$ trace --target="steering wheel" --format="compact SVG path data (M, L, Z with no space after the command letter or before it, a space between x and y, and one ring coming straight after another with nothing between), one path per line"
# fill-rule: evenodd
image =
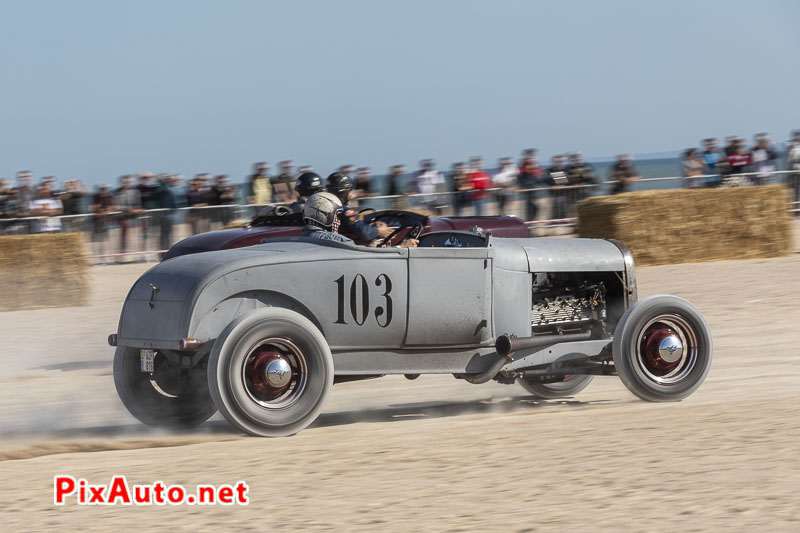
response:
M360 209L359 208L358 212L360 215L368 212L374 212L377 210L371 207L365 207Z
M392 242L392 239L402 231L408 228L413 228L406 234L401 242L403 242L410 238L417 239L421 234L423 230L423 225L420 221L414 220L402 225L396 229L390 234L378 243L376 247L384 247Z

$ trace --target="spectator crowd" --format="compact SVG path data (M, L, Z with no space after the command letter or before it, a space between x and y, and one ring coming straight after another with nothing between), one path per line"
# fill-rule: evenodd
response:
M119 251L127 251L129 229L136 224L146 242L149 235L158 236L158 246L165 250L171 243L175 208L187 207L186 219L193 233L208 231L213 223L225 225L233 218L232 206L242 203L259 206L276 203L290 203L298 197L294 189L296 176L313 168L305 165L296 170L293 161L279 162L278 171L274 176L268 163L258 162L242 187L231 184L228 176L201 173L188 180L178 174L152 174L147 172L120 177L116 188L104 183L91 191L78 179L64 180L60 188L55 177L46 177L36 182L31 171L18 171L15 184L0 178L0 233L52 232L90 230L96 243L106 240L109 228L119 229ZM404 197L414 195L414 206L440 213L447 206L456 216L468 211L478 216L486 214L489 202L493 203L495 213L504 214L513 200L520 200L520 215L529 220L537 220L537 195L546 192L551 200L551 219L565 219L576 202L587 196L602 183L592 166L577 152L555 155L548 166L539 163L536 149L526 149L517 162L510 157L499 158L494 172L486 170L482 156L474 156L463 162L453 163L448 173L442 173L432 159L423 159L411 175L403 164L391 165L379 191L370 168L344 164L338 170L354 178L353 198L361 201L382 194L393 198L396 207L405 207ZM719 148L716 139L705 139L700 147L686 149L680 164L687 188L770 184L779 165L779 154L766 133L755 135L752 147L740 137L727 137L723 148ZM625 193L640 176L630 155L623 154L609 167L605 183L610 194ZM793 133L784 153L786 170L798 171L789 175L787 181L793 192L795 202L800 202L800 133L800 129ZM61 215L84 215L77 218Z

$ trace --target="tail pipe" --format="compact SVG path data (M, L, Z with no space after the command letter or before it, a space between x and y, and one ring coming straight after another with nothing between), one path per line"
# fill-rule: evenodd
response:
M553 335L546 335L527 337L519 337L504 335L497 337L495 344L496 351L499 356L498 360L488 369L482 373L465 376L466 381L475 384L481 384L489 381L496 376L504 366L513 361L512 354L517 351L542 346L550 345L565 342L583 341L591 339L591 332L582 332L584 333Z

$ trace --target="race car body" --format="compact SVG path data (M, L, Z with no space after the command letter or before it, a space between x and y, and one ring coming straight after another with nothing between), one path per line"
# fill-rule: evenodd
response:
M295 433L317 418L333 382L392 374L448 373L476 384L492 380L510 384L518 382L535 395L549 399L579 392L596 375L618 375L635 394L650 401L673 401L686 397L702 383L711 362L711 336L703 317L689 302L669 295L638 300L631 252L619 243L607 240L498 238L469 232L445 231L422 235L418 248L375 248L297 237L271 240L258 246L205 253L201 262L192 257L176 257L149 270L133 286L124 304L118 330L108 341L117 347L114 366L117 389L128 410L148 425L190 425L202 422L218 409L235 427L251 434L273 436Z
M301 235L303 223L302 216L298 214L287 214L283 216L267 216L255 217L249 224L236 228L219 230L195 235L176 243L165 255L164 259L195 253L243 247L259 244L265 239L297 236ZM366 214L363 218L366 223L382 221L393 227L411 228L419 224L422 234L440 231L468 231L473 228L479 228L485 233L500 237L528 237L528 230L523 220L514 216L456 217L430 217L412 211L392 210L385 210ZM360 244L368 244L358 240L354 235L342 232Z

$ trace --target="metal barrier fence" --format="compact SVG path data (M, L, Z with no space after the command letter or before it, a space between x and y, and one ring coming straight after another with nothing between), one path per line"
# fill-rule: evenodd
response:
M500 188L486 189L489 199L475 199L474 191L462 192L448 192L391 196L374 196L361 199L359 205L376 209L420 209L429 211L437 216L482 215L504 214L517 216L536 225L563 225L573 221L574 207L579 201L588 197L611 193L615 181L606 181L595 184L565 186L560 188L540 187L529 189L504 189ZM794 193L790 210L800 214L800 171L771 171L767 179L763 178L764 173L743 173L724 176L718 174L689 177L667 177L643 178L630 184L629 190L665 190L685 188L705 188L712 184L720 188L763 185L775 183L785 183Z
M33 217L0 219L0 235L7 235L49 232L79 232L84 234L93 259L101 263L112 257L117 262L132 260L158 260L158 254L179 240L191 235L222 228L234 221L251 219L263 205L223 205L213 206L146 210L133 215L117 212L101 215L87 214L50 217ZM613 182L608 181L596 184L569 186L560 188L540 187L525 190L496 188L480 191L446 192L389 196L374 196L358 199L358 208L423 210L434 216L450 216L515 215L527 221L533 235L549 234L556 228L571 228L575 223L574 213L575 205L584 198L609 193ZM728 176L710 175L691 177L644 178L632 183L630 190L673 189L703 187L716 182L722 187L759 185L771 182L784 182L794 193L788 209L800 217L800 171L773 171L766 180L760 173L745 173Z

